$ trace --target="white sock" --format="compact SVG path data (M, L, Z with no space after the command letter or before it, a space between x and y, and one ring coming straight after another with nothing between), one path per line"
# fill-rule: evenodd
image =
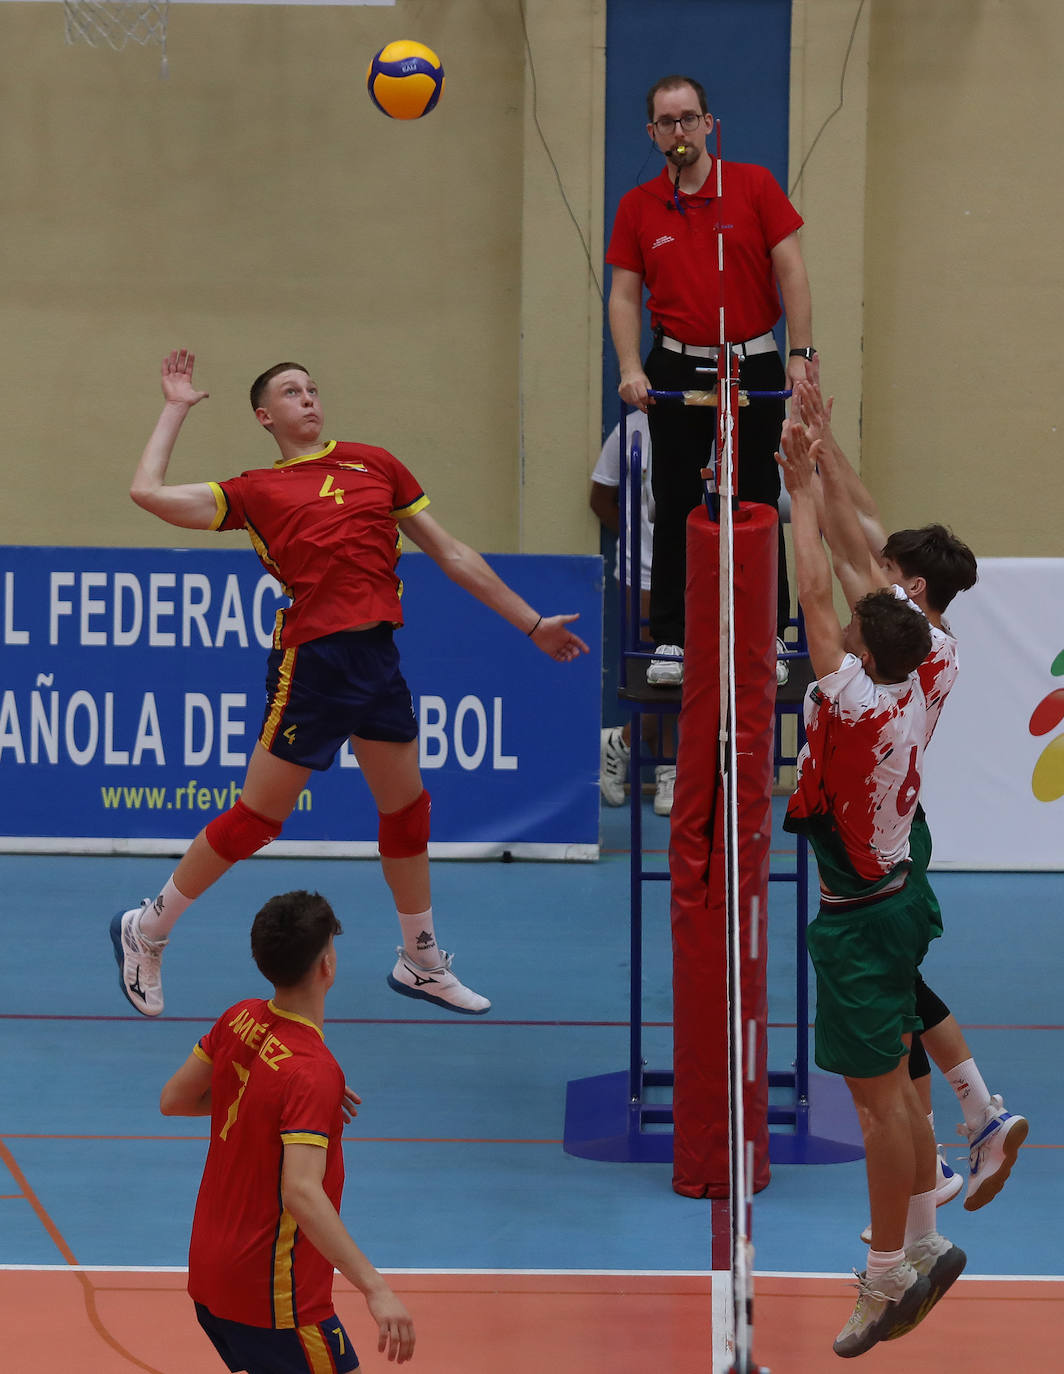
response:
M907 1214L904 1244L907 1249L916 1239L935 1229L936 1194L934 1188L929 1191L911 1195Z
M137 923L137 930L144 938L155 941L166 940L177 921L183 913L191 904L193 899L186 897L175 887L172 874L156 899L145 907Z
M866 1276L871 1279L886 1272L906 1259L904 1249L893 1252L882 1252L869 1248L866 1261Z
M397 913L401 929L405 952L413 961L426 968L432 968L439 965L442 957L436 943L431 905L426 911L414 914Z
M969 1058L948 1071L945 1075L961 1105L967 1127L971 1129L981 1126L987 1108L991 1102L991 1096L973 1059Z

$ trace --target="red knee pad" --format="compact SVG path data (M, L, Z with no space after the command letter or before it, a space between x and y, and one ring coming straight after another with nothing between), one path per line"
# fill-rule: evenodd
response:
M210 821L205 830L205 836L212 849L222 858L231 863L250 857L280 834L283 824L254 812L238 798L233 807Z
M430 818L431 800L428 791L423 789L418 798L401 810L391 813L379 813L378 845L381 856L391 858L410 858L422 853L427 847L430 831Z

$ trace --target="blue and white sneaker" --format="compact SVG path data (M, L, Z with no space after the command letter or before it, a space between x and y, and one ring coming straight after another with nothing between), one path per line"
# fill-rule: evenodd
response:
M471 1015L482 1015L491 1009L490 1001L462 984L451 971L453 955L440 951L442 962L435 967L425 968L410 958L401 945L397 950L397 962L387 981L391 988L402 995L427 1001L444 1009Z
M960 1124L958 1133L967 1138L969 1147L969 1176L964 1206L967 1211L977 1211L997 1196L1010 1174L1020 1148L1027 1136L1030 1127L1026 1119L1005 1110L1001 1096L994 1095L984 1114L983 1122L975 1130Z
M160 1015L165 1007L161 983L161 959L166 940L152 941L141 936L137 929L139 918L151 899L146 897L138 907L115 915L110 924L110 934L115 957L119 970L121 988L128 1001L142 1016L153 1017Z

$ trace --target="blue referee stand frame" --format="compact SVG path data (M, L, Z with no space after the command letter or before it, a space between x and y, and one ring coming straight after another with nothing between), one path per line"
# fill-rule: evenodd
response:
M629 1049L627 1069L568 1082L563 1143L566 1152L578 1157L618 1162L671 1162L673 1155L673 1070L648 1068L643 1053L643 890L646 883L671 881L670 870L644 866L641 771L644 763L675 760L643 751L642 717L657 715L661 745L663 717L679 715L683 689L648 685L645 676L655 647L642 639L639 577L618 578L619 620L618 698L630 714L630 940ZM860 1128L843 1078L809 1073L809 989L807 948L809 857L805 836L796 835L793 867L769 872L769 882L795 886L795 1054L791 1069L769 1072L770 1161L774 1163L820 1164L850 1161L864 1157ZM805 739L802 701L812 677L801 611L790 623L795 641L782 656L791 670L788 683L776 689L774 770L795 765ZM643 463L641 436L636 432L628 445L625 409L621 407L621 506L619 526L619 569L639 569L641 549L640 497ZM788 716L795 721L795 753L785 752L783 725Z

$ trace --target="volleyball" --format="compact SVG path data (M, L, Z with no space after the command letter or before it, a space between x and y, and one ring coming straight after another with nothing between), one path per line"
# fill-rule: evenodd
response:
M409 40L397 40L386 45L372 59L367 72L367 87L372 101L381 112L393 119L406 120L420 118L434 109L444 89L444 71L439 56L424 44Z

